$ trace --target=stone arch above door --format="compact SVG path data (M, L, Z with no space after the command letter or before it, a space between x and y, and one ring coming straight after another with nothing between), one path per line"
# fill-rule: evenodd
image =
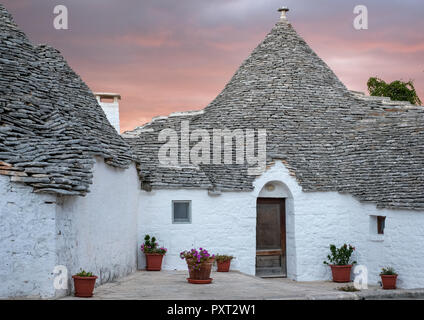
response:
M285 184L280 181L270 181L265 184L261 190L258 195L258 198L287 198L292 199L293 197L289 189Z

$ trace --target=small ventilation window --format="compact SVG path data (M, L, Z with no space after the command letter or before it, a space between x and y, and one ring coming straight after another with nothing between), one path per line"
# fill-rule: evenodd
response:
M384 216L370 215L370 240L375 241L383 241L385 232L385 227L386 217Z
M191 201L186 201L174 200L172 203L173 210L172 213L172 220L174 224L187 224L191 223Z
M382 216L377 216L377 233L382 235L384 234L385 224L386 217Z

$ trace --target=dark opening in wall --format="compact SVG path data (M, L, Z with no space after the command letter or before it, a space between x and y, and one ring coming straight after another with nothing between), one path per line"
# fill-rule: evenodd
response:
M384 234L385 225L385 221L386 217L382 216L377 216L377 233L380 234Z

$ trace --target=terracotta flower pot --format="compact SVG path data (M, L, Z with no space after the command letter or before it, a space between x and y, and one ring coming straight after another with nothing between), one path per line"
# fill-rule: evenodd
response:
M388 290L392 289L396 289L396 287L397 275L380 275L381 277L383 288L383 289Z
M190 277L188 277L192 280L209 280L212 268L214 261L214 259L209 259L209 260L200 264L200 267L197 268L193 268L194 264L195 266L194 260L187 260L187 263Z
M82 277L74 275L71 277L74 279L75 295L75 296L80 297L92 297L95 285L96 279L98 278L97 276L87 277Z
M151 271L160 271L161 269L162 264L163 256L162 254L151 254L147 253L145 254L146 258L146 270Z
M332 274L333 280L333 282L343 283L350 282L351 280L351 271L352 265L331 265Z
M220 272L229 272L231 262L231 258L230 260L224 261L217 261L217 271Z

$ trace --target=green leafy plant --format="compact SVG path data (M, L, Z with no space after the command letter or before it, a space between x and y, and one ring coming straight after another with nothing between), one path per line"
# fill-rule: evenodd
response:
M388 83L376 77L372 77L367 81L368 90L371 96L379 96L388 97L395 101L408 101L412 104L421 105L421 101L416 91L412 80L405 82L398 80Z
M328 261L324 261L323 263L329 265L347 265L356 264L356 260L351 262L350 263L352 255L355 250L355 247L345 244L338 248L333 244L330 245L330 250L331 254L327 256Z
M397 274L394 268L390 266L386 266L388 267L383 267L381 270L380 275L397 275Z
M85 270L81 269L80 268L80 272L76 274L76 276L83 277L93 277L93 273L91 272L86 272Z
M144 253L153 254L158 254L165 255L167 251L167 249L163 247L159 247L159 244L156 242L156 238L154 237L150 237L150 235L145 235L144 239L144 243L141 245L141 249Z
M233 256L225 255L221 255L217 254L216 256L215 254L215 258L216 262L224 262L234 259L234 257Z

